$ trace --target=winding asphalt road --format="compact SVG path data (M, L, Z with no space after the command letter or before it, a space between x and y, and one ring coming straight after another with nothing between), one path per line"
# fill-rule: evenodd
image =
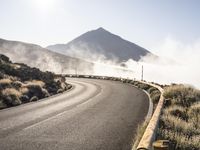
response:
M87 79L67 79L68 82L74 85L74 89L65 93L36 102L22 105L0 111L0 150L130 150L133 137L139 123L143 121L148 111L149 103L148 96L140 90L129 85L118 82L101 80Z

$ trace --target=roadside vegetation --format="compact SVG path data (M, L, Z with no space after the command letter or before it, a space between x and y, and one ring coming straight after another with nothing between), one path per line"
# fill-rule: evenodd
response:
M170 140L170 149L183 150L200 150L200 91L192 87L184 85L179 85L173 84L169 86L167 85L161 85L154 83L152 83L158 85L164 89L164 94L165 102L162 114L160 119L159 126L157 133L157 139ZM92 78L103 79L107 80L120 81L124 83L128 83L133 85L148 92L149 93L155 108L160 98L161 94L158 89L147 84L136 81L125 79L111 77L107 77L89 76L85 78ZM139 125L137 130L135 134L135 138L133 140L133 149L136 149L145 131L149 121L145 121Z
M132 146L132 150L136 150L139 143L142 138L143 135L148 125L148 120L145 120L144 122L139 125L138 126L134 137Z
M155 106L157 104L159 100L161 95L160 91L156 88L150 85L143 83L142 83L138 81L132 81L132 83L131 84L139 88L148 92L153 103Z
M43 72L36 68L32 68L24 64L12 63L9 59L9 58L4 55L0 55L0 109L1 109L14 106L33 101L36 101L43 98L48 97L55 94L63 92L71 88L71 85L70 85L65 82L65 78L59 75L57 75L51 72Z
M138 88L139 88L148 92L153 103L154 107L154 110L159 100L161 95L160 91L156 88L150 85L143 83L142 83L138 81L131 81L131 84L137 87ZM149 122L149 120L144 120L144 122L139 125L135 135L135 138L133 140L133 144L132 149L136 149L144 133Z
M163 95L166 100L165 106L162 113L159 126L158 135L158 139L166 139L170 140L170 142L176 150L199 150L200 146L200 91L194 88L188 86L180 85L173 85L166 88L165 87L164 95Z

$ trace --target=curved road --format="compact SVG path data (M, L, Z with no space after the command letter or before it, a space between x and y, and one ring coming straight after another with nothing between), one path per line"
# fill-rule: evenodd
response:
M143 121L148 111L149 102L148 97L144 92L129 85L118 82L101 80L87 79L67 79L68 82L74 85L74 89L65 93L36 102L22 105L0 111L0 149L3 150L130 150L133 137L139 123Z

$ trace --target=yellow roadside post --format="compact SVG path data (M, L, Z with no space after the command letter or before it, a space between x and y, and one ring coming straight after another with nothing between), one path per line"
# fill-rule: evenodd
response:
M153 146L154 150L169 150L169 140L158 140L154 142L153 141Z

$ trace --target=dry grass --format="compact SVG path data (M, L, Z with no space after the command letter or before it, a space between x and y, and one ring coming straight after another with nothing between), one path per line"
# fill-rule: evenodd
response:
M21 68L21 66L17 64L11 64L9 65L15 69L17 69Z
M49 97L50 95L48 91L46 89L42 88L42 92L44 95L44 97Z
M15 89L13 88L7 88L2 91L2 95L7 96L13 95L14 96L20 97L21 95L21 93Z
M173 130L174 132L181 133L188 137L191 137L193 135L200 134L200 132L194 128L194 124L193 126L192 122L187 122L183 120L178 117L173 116L169 114L170 115L163 115L161 118L161 119L164 123L165 124L161 125L161 127L166 128L169 130Z
M170 105L164 108L163 113L161 117L159 130L158 135L159 138L168 139L173 142L175 143L175 145L176 149L185 150L199 150L200 148L200 91L191 87L186 86L182 85L177 85L175 86L171 86L165 89L164 96L164 97L170 101Z
M196 103L194 103L190 108L188 111L189 119L190 122L192 122L195 128L200 130L200 102Z
M44 82L36 80L34 80L26 82L26 84L22 87L21 91L22 89L22 93L23 92L30 97L36 96L40 99L45 97L49 97L50 95L47 89L44 88L45 84Z
M133 141L133 144L132 149L135 150L136 150L139 143L143 135L148 124L148 121L144 121L143 123L139 125L136 132L135 137Z
M18 90L23 94L27 94L29 91L27 87L23 87Z
M200 101L200 91L195 89L194 88L182 85L174 85L176 86L171 86L165 89L165 90L164 94L163 94L166 99L171 99L172 104L180 105L184 107L188 107L195 102L196 102Z
M36 68L32 68L28 66L25 64L12 63L7 56L1 55L0 56L0 109L7 107L10 107L24 103L30 102L30 100L34 100L43 98L56 94L59 89L67 90L68 88L67 84L65 84L65 79L62 75L57 75L51 72L43 72ZM54 80L57 79L56 81Z
M21 97L22 94L20 92L13 88L7 88L3 90L2 89L2 94L3 102L9 106L11 106L20 105L21 103L20 99L18 98Z
M151 92L150 95L151 99L154 104L157 104L160 98L161 93L160 92L159 90L155 90Z
M10 84L12 81L9 79L0 79L0 85L5 84Z
M167 116L171 115L174 116L181 118L183 120L187 120L188 118L188 116L185 108L181 106L175 105L170 106L172 107L166 107L168 108L164 109L164 114Z
M174 132L173 130L159 129L159 131L158 131L161 136L162 134L162 138L166 139L170 139L171 142L175 144L175 149L178 150L199 150L200 146L200 136L198 135L196 135L191 138L189 138L183 134L178 132Z
M41 88L45 86L45 83L42 81L37 80L34 80L26 82L26 86L25 84L26 87L33 86L40 86Z
M160 92L156 87L151 86L147 84L136 81L132 81L131 84L137 87L146 91L150 94L151 99L153 103L153 104L157 104L160 98L161 93Z

